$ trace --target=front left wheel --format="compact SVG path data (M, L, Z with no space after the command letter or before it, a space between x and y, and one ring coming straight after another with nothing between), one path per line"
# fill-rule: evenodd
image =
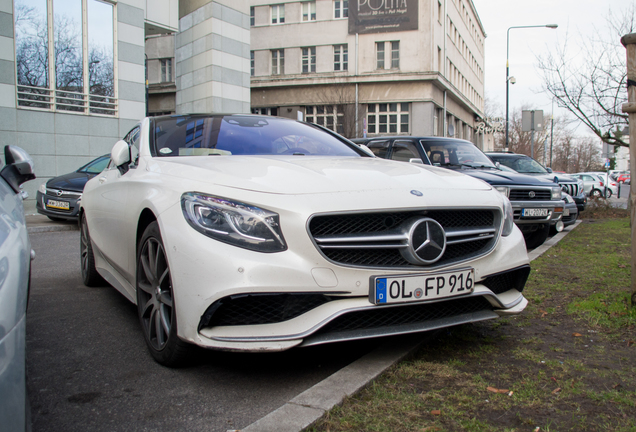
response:
M145 340L151 354L156 361L164 366L175 367L183 365L187 359L191 345L177 337L177 325L175 305L169 265L157 222L153 222L145 230L138 247L136 284L138 313Z

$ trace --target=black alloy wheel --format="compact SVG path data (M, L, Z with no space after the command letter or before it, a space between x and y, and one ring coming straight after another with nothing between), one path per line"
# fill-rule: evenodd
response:
M153 222L145 230L141 240L137 260L137 299L138 313L145 340L153 358L160 364L170 367L175 367L183 364L186 359L190 345L178 338L175 306L169 265L157 222Z

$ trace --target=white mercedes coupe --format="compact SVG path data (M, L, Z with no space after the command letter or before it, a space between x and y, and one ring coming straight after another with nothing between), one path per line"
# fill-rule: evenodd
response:
M441 168L384 160L328 130L312 124L269 116L208 114L145 118L112 148L110 166L86 184L81 203L81 273L87 287L107 281L138 307L139 318L148 349L156 361L170 367L186 362L191 344L213 349L236 351L277 351L332 342L427 331L521 312L528 304L522 293L530 268L523 237L513 222L512 208L507 198L485 182Z

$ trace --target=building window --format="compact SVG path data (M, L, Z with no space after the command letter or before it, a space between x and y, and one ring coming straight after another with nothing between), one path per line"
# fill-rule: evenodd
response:
M117 115L114 81L114 5L95 0L16 0L14 17L15 31L16 84L18 106L60 111L70 111L78 113ZM55 9L55 16L47 13Z
M172 75L173 77L172 68L172 62L173 64L172 58L167 58L169 59L162 59L160 60L161 70L161 82L173 82L173 80Z
M348 70L348 45L334 45L334 71L344 71Z
M284 49L278 50L271 50L272 62L272 75L284 75Z
M334 18L336 19L343 18L347 18L348 16L348 0L334 0Z
M272 24L280 24L285 23L285 6L284 4L282 5L272 5L271 8L271 20Z
M305 2L301 3L302 7L302 20L303 22L310 21L316 21L316 3L315 1L311 1L309 2Z
M385 50L384 52L385 43L383 42L376 42L376 69L384 69L385 67Z
M307 47L302 49L302 73L316 73L316 47Z
M399 41L392 41L391 44L391 69L399 69Z
M254 7L250 7L250 25L251 27L255 25L255 9Z
M255 58L254 51L250 51L250 75L253 76L255 75Z
M376 42L376 69L399 69L399 41L392 41L390 42ZM387 47L387 43L390 49L391 55L390 59L390 63L385 61L385 54Z
M409 103L381 103L377 104L367 104L367 114L368 134L375 134L390 133L393 134L405 134L409 133L409 114L410 108Z
M345 119L344 112L345 110L343 105L320 105L316 106L305 106L305 120L310 123L318 124L340 134L344 134L344 123Z
M278 108L274 107L272 108L252 108L251 111L252 114L256 114L273 116L277 116L278 114Z

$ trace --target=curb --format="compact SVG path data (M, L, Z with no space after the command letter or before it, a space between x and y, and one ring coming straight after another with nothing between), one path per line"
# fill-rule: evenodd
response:
M412 337L408 340L392 341L379 347L295 397L281 407L243 429L239 432L298 432L314 423L333 407L340 404L346 397L354 395L370 383L388 368L414 353L422 343L422 337Z
M411 355L418 349L423 342L421 337L415 336L408 340L398 340L389 342L379 347L290 400L281 407L244 428L239 430L230 430L226 432L299 432L312 425L331 409L343 402L345 398L354 395L365 387L390 367ZM581 220L577 222L551 238L542 245L528 253L530 261L536 259L556 244L580 224Z

